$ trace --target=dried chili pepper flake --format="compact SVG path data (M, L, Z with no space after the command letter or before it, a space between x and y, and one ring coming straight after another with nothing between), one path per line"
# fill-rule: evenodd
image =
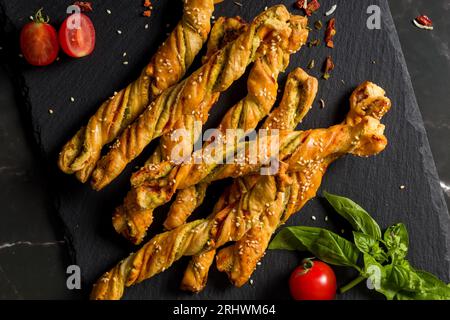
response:
M144 3L144 5L143 6L147 8L151 7L152 6L152 2L149 0L145 0Z
M335 24L335 18L333 18L328 21L326 30L325 35L325 40L326 46L330 48L334 48L334 46L333 37L334 37L336 33Z
M429 26L429 27L433 26L433 22L432 21L429 17L425 15L421 15L421 16L416 17L416 20L421 24L425 26Z
M297 0L295 4L298 9L307 9L307 0Z
M428 16L424 15L420 15L413 20L413 23L418 27L422 29L433 30L433 23L431 19Z
M83 1L77 1L73 4L79 7L82 12L92 12L93 10L92 4L91 2Z
M146 10L143 12L143 16L146 17L150 17L152 13L152 11L150 10Z
M323 69L324 73L323 77L326 81L327 80L329 79L331 75L331 71L333 70L335 66L331 57L332 56L328 56L325 61L324 63L324 67Z
M307 16L310 16L317 11L320 7L320 3L316 0L311 0L307 5L306 9L304 9Z

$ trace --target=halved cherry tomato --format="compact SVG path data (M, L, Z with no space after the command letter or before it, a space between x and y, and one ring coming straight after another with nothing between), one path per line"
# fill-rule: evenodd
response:
M291 295L295 300L332 300L335 298L337 285L336 284L336 277L331 267L325 263L321 261L309 259L302 260L302 265L298 266L292 273L289 280L289 283Z
M71 57L79 58L91 54L95 47L95 28L90 18L84 14L80 13L74 13L65 19L59 31L59 41L64 52Z
M48 23L49 18L44 16L41 8L36 14L32 22L28 23L22 28L20 36L20 45L22 53L27 62L35 66L45 66L54 62L58 56L59 48L57 33L54 27Z

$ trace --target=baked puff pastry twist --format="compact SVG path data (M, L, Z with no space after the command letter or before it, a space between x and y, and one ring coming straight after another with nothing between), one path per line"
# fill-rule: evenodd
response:
M248 93L246 97L240 101L227 112L218 128L221 136L229 129L241 129L245 131L256 127L259 121L267 115L275 102L278 88L277 80L279 73L285 70L289 63L289 56L298 50L306 41L308 33L306 27L307 19L302 17L292 17L289 23L290 29L283 30L288 32L278 32L259 48L260 56L256 61L251 69L247 83ZM123 205L116 209L113 219L113 224L116 230L134 243L140 243L144 237L148 228L152 222L154 209L170 200L176 189L177 171L179 166L172 164L170 160L165 160L164 177L159 180L159 184L165 188L155 188L144 181L141 185L133 182L132 189L127 195ZM206 184L200 184L182 191L164 224L167 230L177 226L187 220L190 212L202 201L194 201L201 199L207 186ZM145 168L134 174L132 181L137 181L136 177L141 176L141 172L146 172ZM162 144L164 148L159 152L163 153L165 149L171 150L167 144ZM156 163L147 163L146 167L151 167ZM204 149L208 148L209 143L205 143ZM181 204L179 199L188 200ZM222 139L219 135L215 139ZM195 198L191 197L194 192Z
M159 48L137 80L118 92L111 98L104 102L90 119L87 125L79 130L64 146L59 154L58 165L61 170L68 174L74 174L82 182L87 182L100 157L102 148L113 140L145 110L149 103L162 93L166 89L176 83L182 78L207 39L211 28L210 20L214 9L214 0L183 0L183 17L166 40Z
M291 211L289 207L292 180L288 173L299 172L303 175L301 187L298 191L303 193L304 200L314 195L329 164L345 154L351 154L364 157L377 154L386 148L387 140L383 134L384 128L379 119L390 109L390 102L382 89L372 83L366 82L356 89L350 100L351 110L344 122L326 129L315 129L304 131L296 131L284 130L279 133L280 148L279 157L281 164L278 174L261 176L257 181L241 198L205 219L196 220L182 225L170 231L156 235L139 250L131 255L101 277L95 285L91 295L91 299L119 299L123 294L124 288L149 278L165 270L181 257L196 255L216 249L231 241L240 241L253 227L264 227L260 219L264 216L286 218ZM224 164L225 170L220 170L222 174L226 173L231 176L245 175L247 170L240 170L237 166ZM258 250L259 243L245 243L246 252L237 250L237 255L243 255L253 250ZM263 163L248 165L251 172L255 172L255 168L260 168ZM254 263L248 258L249 266ZM311 183L312 177L318 183Z
M102 189L118 176L130 161L136 158L151 141L165 134L169 134L178 129L184 129L191 131L196 121L206 122L210 109L217 100L222 92L229 88L233 82L243 75L247 66L257 58L257 50L266 38L274 32L290 31L288 22L292 18L284 6L280 5L269 8L257 17L249 26L248 30L211 57L209 61L183 81L162 92L136 120L122 133L108 153L98 161L91 180L92 187L96 190ZM186 147L185 154L191 154L193 143L187 142L190 138L186 136Z

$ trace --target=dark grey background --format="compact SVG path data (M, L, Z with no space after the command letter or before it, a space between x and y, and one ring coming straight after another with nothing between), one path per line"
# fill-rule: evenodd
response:
M0 299L25 299L78 298L79 294L67 290L65 284L65 268L69 263L62 235L58 227L58 223L47 188L44 164L40 163L37 151L23 115L19 113L13 92L12 85L2 69L0 76L0 170L0 201L1 205L0 240ZM396 0L390 2L392 12L396 25L428 134L431 146L448 204L450 205L450 150L449 146L450 128L450 95L447 91L450 80L450 53L449 49L450 25L448 19L450 7L450 0ZM412 25L411 20L420 13L425 13L433 19L436 27L433 32L423 32Z

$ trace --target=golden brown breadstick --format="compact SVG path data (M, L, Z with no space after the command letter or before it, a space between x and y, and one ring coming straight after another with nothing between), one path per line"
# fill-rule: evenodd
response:
M195 121L205 122L208 117L209 110L219 97L220 93L228 89L230 85L244 73L247 66L257 57L256 53L263 40L273 32L291 31L288 24L290 15L286 8L280 5L272 7L265 11L256 18L245 32L234 41L218 52L205 64L186 79L166 90L157 98L151 104L133 124L126 129L116 141L114 146L109 153L100 159L92 175L92 187L96 190L102 189L118 176L129 162L136 158L151 141L163 135L182 128L192 132ZM187 141L194 138L187 136L184 141L187 149L192 148L193 143ZM189 154L189 150L184 150Z
M286 174L286 178L289 182L286 186L286 194L290 196L284 205L284 209L273 213L265 212L259 218L259 223L255 224L241 239L234 244L219 251L217 258L217 266L220 271L226 272L231 282L239 287L247 282L256 267L258 262L263 256L273 233L282 224L293 214L301 209L308 201L314 197L321 183L322 177L331 160L320 162L307 162L306 157L301 160L304 169ZM384 96L384 91L379 87L367 82L357 88L353 93L350 99L351 108L345 122L350 125L361 121L362 117L369 115L379 119L390 109L390 100L379 98ZM265 127L275 126L269 122Z
M303 132L280 132L280 151L281 169L276 176L261 176L256 184L236 202L227 206L207 219L202 219L187 223L170 231L157 235L136 252L123 260L115 267L105 274L95 285L91 295L91 299L118 299L122 296L124 288L149 278L165 270L181 257L195 255L216 249L231 241L239 241L251 229L256 225L261 225L260 217L266 214L270 216L282 216L286 210L289 188L292 181L285 173L294 172L301 172L307 181L309 176L323 176L326 166L345 154L352 154L365 157L379 153L387 146L387 139L383 134L384 128L379 119L389 110L390 102L384 95L384 90L368 91L379 96L362 96L357 106L350 106L366 113L352 112L347 120L341 124L325 129L314 129ZM318 186L302 183L306 193L309 188L314 192ZM242 171L234 172L223 170L229 174L239 175ZM375 85L367 83L361 86ZM247 249L255 249L248 245ZM248 263L253 263L250 258ZM252 165L253 171L256 165Z
M291 17L289 24L289 32L278 33L259 48L264 54L258 58L252 68L247 82L248 95L228 111L218 128L222 135L228 129L241 129L246 130L255 128L259 121L268 114L275 101L278 86L277 81L278 74L285 70L289 62L289 56L296 51L305 43L308 33L306 29L307 18L299 17ZM117 231L135 243L140 243L144 237L147 229L152 222L153 210L157 207L169 201L174 191L177 178L177 166L168 160L165 164L165 181L162 179L158 180L167 187L164 191L156 188L147 188L146 184L133 184L133 188L128 194L123 205L116 210L113 219L113 225ZM168 218L164 224L166 228L170 229L184 222L188 215L177 206L176 209L171 211ZM193 200L192 194L199 195L204 192L206 186L199 186L181 193L179 199L188 196L188 202L183 203L185 210L189 206L194 209L196 205ZM170 152L170 136L162 144L165 150L159 150L160 154L164 157L164 151ZM147 167L154 165L147 163ZM134 176L140 175L139 171ZM207 148L207 142L203 148ZM277 38L277 42L272 41ZM171 191L170 186L174 187Z
M207 39L210 29L210 21L214 8L214 0L183 0L183 16L181 20L152 58L150 62L144 69L138 79L103 103L95 114L90 119L86 127L81 128L73 138L66 143L59 155L58 164L61 170L68 174L75 174L78 179L83 182L87 181L99 158L103 146L109 143L115 138L144 111L148 104L164 90L176 83L182 78Z
M285 87L282 99L279 106L272 111L264 123L263 128L280 129L295 129L296 125L301 122L311 108L318 89L318 82L316 78L310 76L300 68L297 68L289 74ZM203 254L199 256L194 256L191 263L187 266L181 286L182 289L189 290L196 292L200 291L205 287L207 282L208 270L213 261L210 257L215 250L211 250L208 255L208 260ZM258 181L258 177L254 175L236 179L230 187L221 196L215 206L214 212L219 211L229 204L235 202L252 186ZM184 216L190 214L189 207L182 206L183 202L177 209L181 211L179 214ZM187 190L195 189L206 184L198 184L198 185L181 190L180 193L184 193ZM200 265L201 272L198 271ZM192 203L191 200L186 203ZM190 196L194 197L195 193Z

